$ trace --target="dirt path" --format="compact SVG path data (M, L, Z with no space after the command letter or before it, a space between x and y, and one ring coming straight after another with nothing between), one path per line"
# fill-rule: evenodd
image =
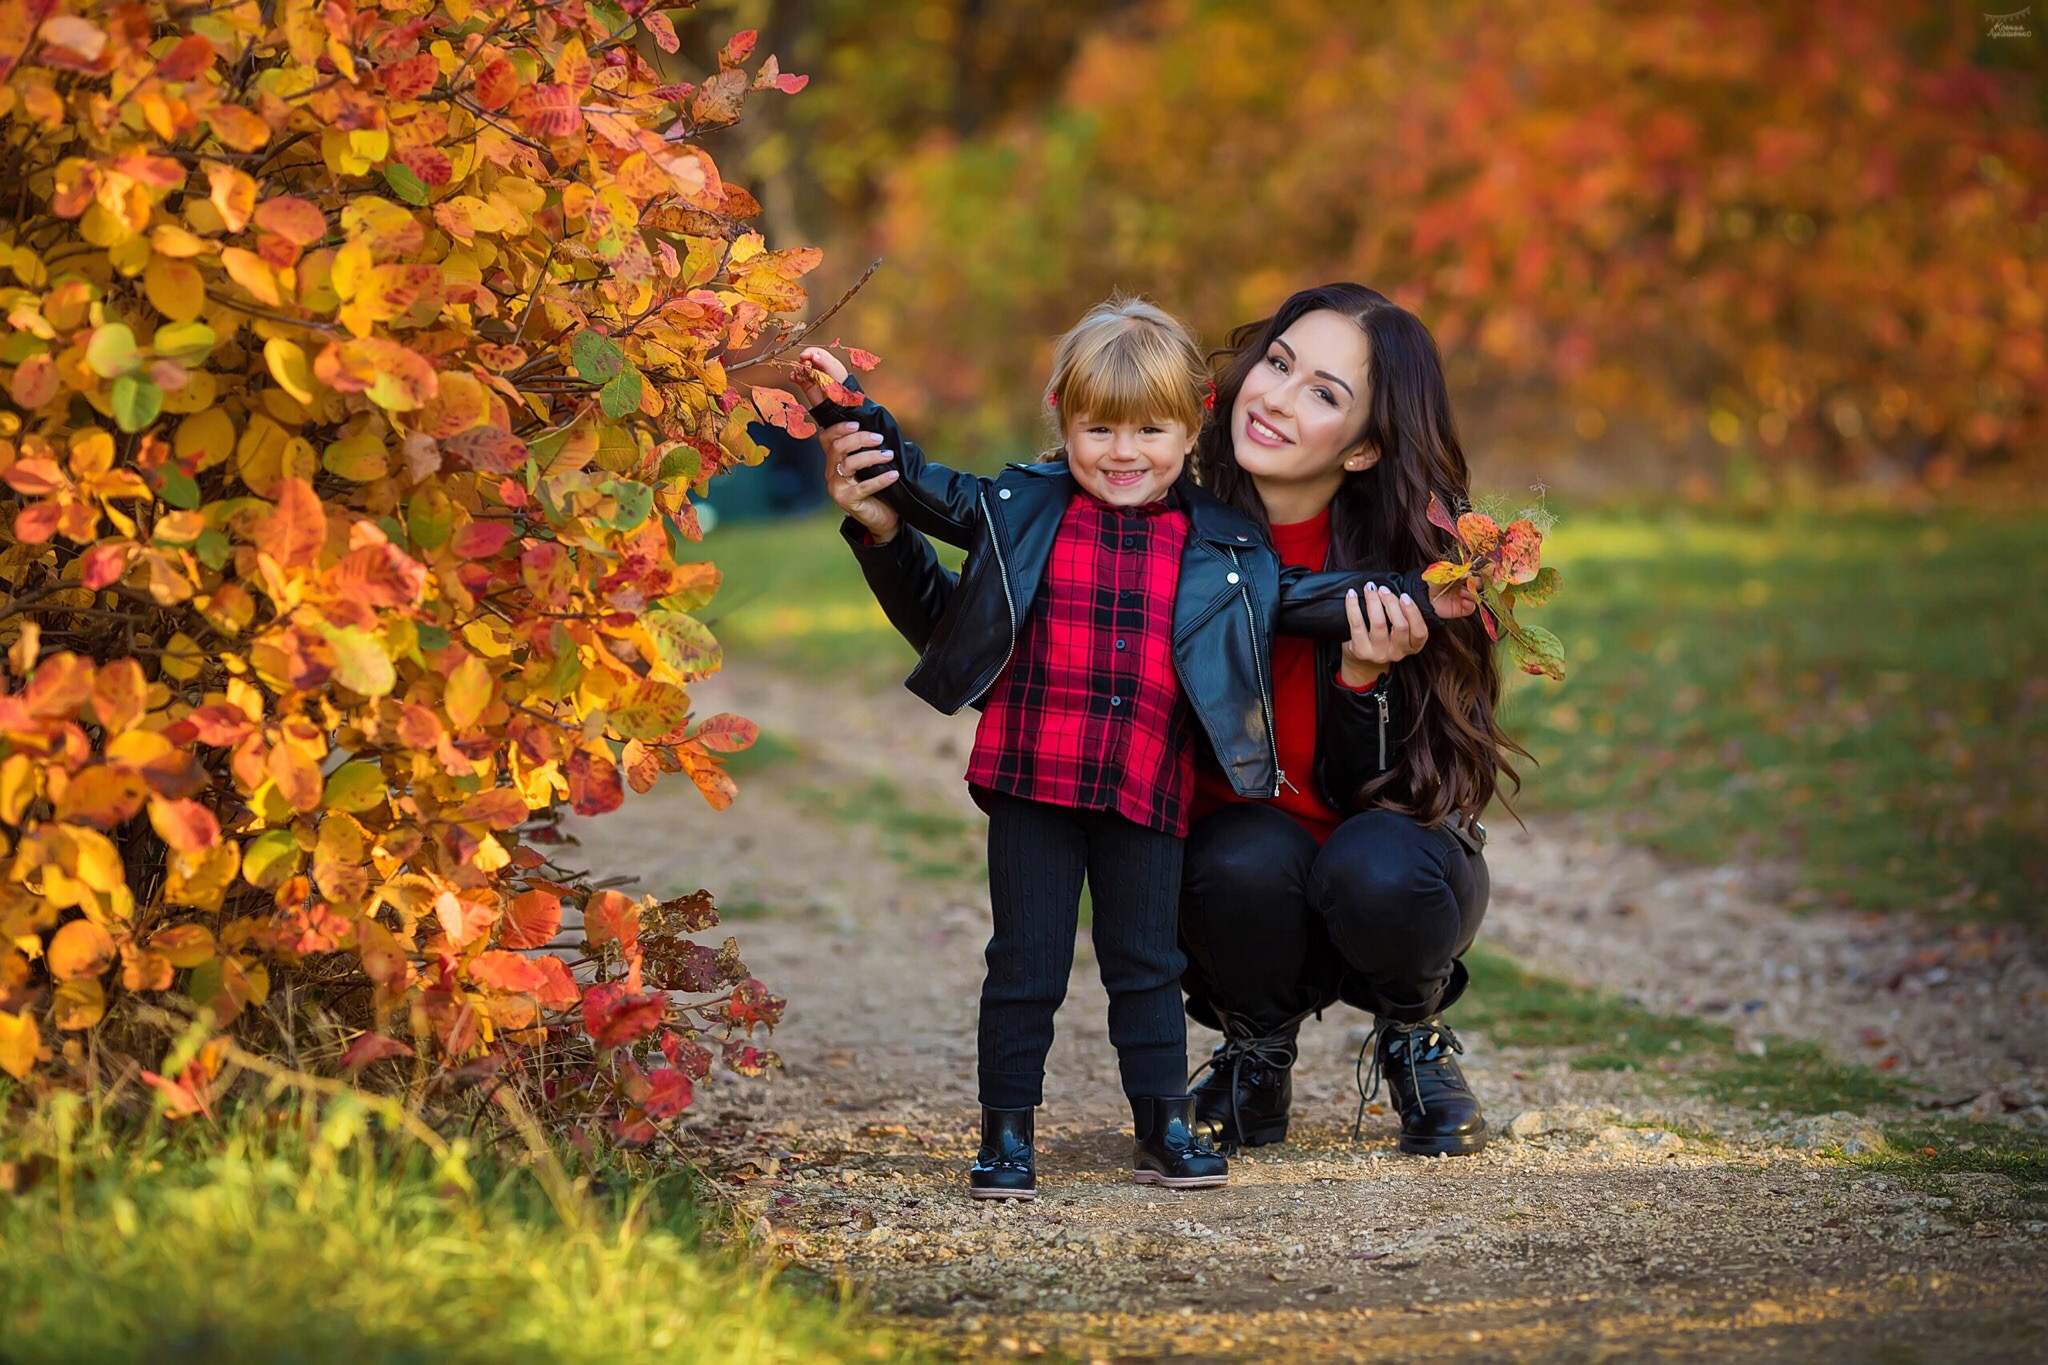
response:
M1350 1142L1359 1015L1340 1009L1304 1032L1293 1142L1238 1158L1228 1190L1172 1196L1129 1185L1127 1117L1105 1035L1102 994L1084 936L1040 1114L1042 1199L1033 1206L974 1206L961 1193L974 1142L973 1023L987 913L980 863L981 824L959 781L973 721L940 718L896 688L870 695L737 665L696 691L700 707L749 714L792 756L746 777L738 805L716 816L687 787L669 786L579 830L591 866L664 894L712 886L755 972L793 1000L775 1043L788 1067L779 1080L707 1089L695 1123L736 1154L726 1177L760 1237L796 1266L859 1283L876 1303L969 1355L1054 1354L1089 1359L1585 1359L1737 1355L1795 1359L2040 1359L2048 1349L2048 1208L1996 1174L1905 1180L1838 1156L1877 1137L1860 1118L1804 1120L1725 1106L1649 1072L1583 1071L1550 1050L1497 1048L1469 1029L1466 1067L1503 1138L1479 1158L1423 1160L1398 1156L1383 1110ZM1497 896L1481 939L1537 970L1735 1025L1741 1037L1800 1036L1918 1081L1945 1112L2048 1127L2048 970L2022 939L1839 915L1790 915L1770 904L1770 872L1674 871L1581 825L1498 833L1490 853ZM1197 1059L1216 1040L1191 1029Z

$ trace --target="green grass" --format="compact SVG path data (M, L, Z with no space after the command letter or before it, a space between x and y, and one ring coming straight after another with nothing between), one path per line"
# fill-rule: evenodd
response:
M1801 901L2048 923L2048 732L2048 599L2031 586L2048 578L2048 535L2034 519L1951 511L1927 519L1871 513L1788 513L1764 520L1676 513L1652 517L1603 514L1564 517L1546 548L1566 577L1556 602L1531 615L1567 641L1569 679L1561 685L1527 679L1515 690L1507 718L1543 762L1529 776L1526 807L1610 813L1620 831L1684 858L1720 862L1787 856L1799 867Z
M912 806L892 779L876 774L862 787L823 788L803 787L792 789L791 796L809 812L851 824L866 824L875 830L880 851L915 875L936 880L979 879L985 873L979 824L951 810Z
M199 1122L115 1132L71 1109L67 1137L50 1114L0 1130L0 1159L17 1193L0 1196L0 1357L9 1360L543 1361L799 1362L901 1357L898 1347L850 1308L790 1292L763 1270L699 1242L700 1216L685 1179L607 1171L605 1192L587 1196L570 1222L522 1171L472 1157L473 1192L418 1147L374 1132L361 1107L341 1100L318 1118L295 1107L271 1114L252 1106L217 1129Z
M2048 537L2032 519L1955 511L1924 518L1868 512L1786 513L1768 518L1672 511L1661 514L1590 512L1565 515L1545 548L1566 573L1563 592L1532 617L1566 640L1569 677L1563 685L1518 678L1506 714L1542 762L1527 774L1527 810L1582 810L1610 819L1615 830L1683 859L1728 863L1783 856L1798 870L1797 900L2048 924L2048 703L2048 597L2031 586L2048 579ZM727 573L714 613L721 636L735 653L874 688L898 682L913 658L875 607L830 515L795 522L742 524L714 532L703 548Z
M1660 1015L1602 991L1582 988L1524 969L1500 954L1476 947L1465 958L1473 984L1450 1013L1453 1025L1480 1032L1496 1047L1566 1051L1576 1069L1638 1072L1649 1087L1685 1087L1736 1108L1787 1118L1845 1112L1873 1115L1887 1136L1885 1150L1845 1160L1920 1179L1959 1173L1988 1173L2009 1176L2027 1199L2048 1199L2048 1139L1998 1124L1930 1122L1914 1113L1909 1086L1866 1067L1832 1062L1814 1043L1771 1036L1762 1058L1738 1049L1732 1029L1689 1015Z
M834 511L798 519L738 523L712 532L703 543L703 557L717 563L724 577L720 593L703 615L728 650L816 676L850 679L869 691L898 683L916 661L915 652L893 631L866 586L854 557L838 532L840 515ZM957 568L961 555L948 547L939 547L943 560Z

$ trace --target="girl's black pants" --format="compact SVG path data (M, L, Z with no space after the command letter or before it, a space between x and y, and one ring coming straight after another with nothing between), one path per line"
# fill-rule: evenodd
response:
M1109 1030L1128 1097L1185 1094L1186 1038L1180 991L1186 960L1175 938L1183 867L1183 839L1147 828L1113 812L1072 809L986 791L981 797L989 813L988 856L994 931L988 945L978 1031L980 1103L1009 1110L1041 1104L1044 1067L1073 963L1083 876L1092 892L1094 948L1109 1001Z
M1487 905L1489 880L1483 855L1469 852L1448 828L1426 828L1391 810L1370 811L1347 819L1322 847L1293 819L1271 806L1233 802L1197 822L1187 840L1181 922L1182 939L1191 964L1185 978L1191 1016L1216 1028L1227 1017L1254 1034L1278 1031L1340 999L1395 1022L1416 1023L1445 1008L1462 992L1467 978L1459 958L1475 940Z

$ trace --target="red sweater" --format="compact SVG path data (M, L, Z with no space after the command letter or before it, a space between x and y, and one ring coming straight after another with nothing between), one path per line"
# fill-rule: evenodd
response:
M1275 730L1280 766L1287 780L1270 804L1292 817L1322 844L1345 818L1324 801L1314 782L1314 761L1317 744L1317 676L1314 641L1302 637L1275 635L1271 649L1275 712ZM1329 546L1330 514L1327 508L1316 518L1305 522L1272 525L1272 543L1283 564L1321 571L1325 566ZM1228 801L1241 800L1221 773L1208 765L1197 769L1193 817L1198 820Z

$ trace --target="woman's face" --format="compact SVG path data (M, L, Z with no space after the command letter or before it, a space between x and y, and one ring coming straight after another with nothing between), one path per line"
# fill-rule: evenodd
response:
M1244 380L1231 413L1233 449L1237 463L1264 489L1278 485L1328 483L1331 497L1347 472L1371 466L1379 452L1359 448L1369 384L1369 349L1366 335L1351 320L1333 311L1319 310L1300 317L1272 342Z

